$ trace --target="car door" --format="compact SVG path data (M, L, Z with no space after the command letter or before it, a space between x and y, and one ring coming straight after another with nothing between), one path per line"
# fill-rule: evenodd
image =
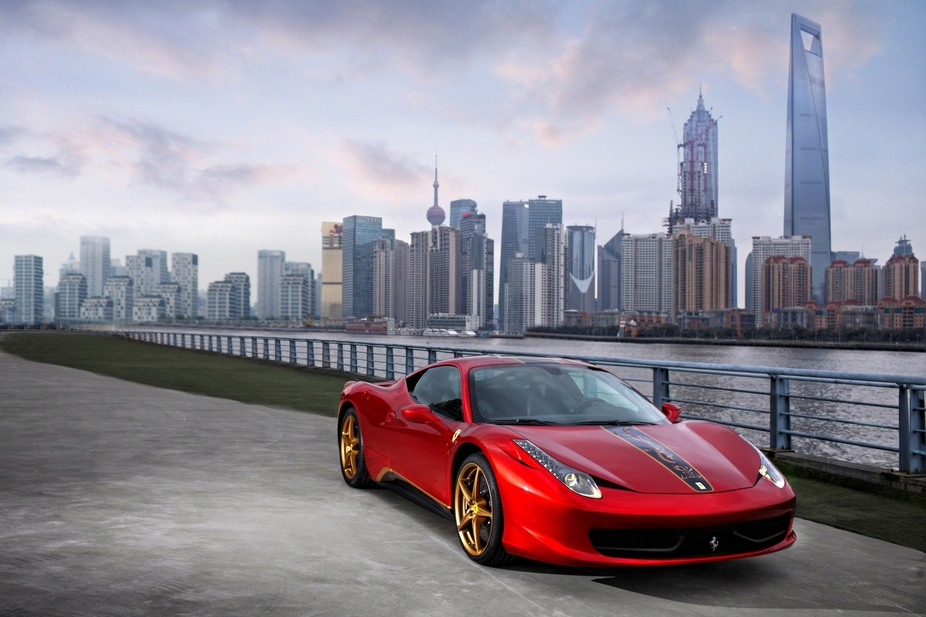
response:
M451 364L429 368L407 381L410 396L416 403L428 406L432 412L425 422L415 422L403 417L401 408L396 408L387 423L390 462L394 472L433 499L447 507L451 505L448 459L455 430L462 427L462 400L461 377L459 369Z

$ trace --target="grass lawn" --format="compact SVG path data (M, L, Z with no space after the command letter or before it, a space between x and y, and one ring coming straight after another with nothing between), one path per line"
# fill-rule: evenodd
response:
M282 365L264 361L154 345L115 337L73 333L8 333L0 336L0 349L28 360L66 366L148 385L248 403L287 408L335 417L341 389L347 379L318 369Z
M340 392L346 378L316 369L289 366L263 361L153 345L114 337L60 333L9 333L0 336L0 349L32 361L62 365L154 386L256 404L287 408L331 416L335 416ZM781 469L788 477L797 495L797 516L878 539L926 551L926 496L852 481L837 480L783 463Z

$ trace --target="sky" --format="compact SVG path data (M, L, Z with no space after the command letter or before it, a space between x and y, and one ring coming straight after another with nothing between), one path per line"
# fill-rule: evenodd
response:
M285 250L288 260L321 265L321 223L354 214L380 216L400 239L425 228L437 155L442 207L459 198L474 198L487 217L489 235L500 241L502 202L544 195L563 200L564 224L597 224L597 243L603 244L622 228L631 233L657 232L676 193L676 138L701 93L719 126L719 215L732 220L740 265L740 307L744 292L744 263L753 236L782 234L790 17L793 11L821 24L827 92L833 250L857 250L884 263L903 234L921 257L926 251L926 2L780 1L471 2L342 0L329 2L222 0L146 2L0 0L0 282L10 284L14 255L37 254L45 259L45 285L57 285L59 265L78 252L80 235L110 236L112 257L122 259L142 248L198 253L200 288L234 270L256 275L258 249Z

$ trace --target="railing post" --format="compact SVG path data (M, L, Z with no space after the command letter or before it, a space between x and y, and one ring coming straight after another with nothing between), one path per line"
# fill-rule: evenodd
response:
M296 343L293 339L289 339L289 349L290 363L295 364L297 363Z
M263 338L263 358L264 360L268 360L270 359L269 350L269 339L265 338Z
M350 344L349 348L350 364L349 363L350 368L349 369L351 373L358 373L358 367L357 348L356 344Z
M256 337L251 337L251 357L255 359L258 358L258 346Z
M313 367L315 366L314 347L314 342L310 340L306 340L306 358L307 366Z
M229 335L226 341L227 345L226 349L226 353L230 355L233 355L233 337Z
M437 360L437 353L435 349L431 348L429 349L428 350L428 365L435 363Z
M240 337L239 344L239 354L242 358L246 356L246 348L245 337Z
M393 346L386 346L386 379L391 380L395 378L394 365Z
M454 358L458 358L462 357L462 352L461 352L458 350L454 350L453 352L453 356Z
M375 376L374 365L374 353L372 345L367 345L366 350L367 350L366 357L366 374L369 376Z
M412 348L406 346L406 374L409 374L414 371L414 353Z
M898 470L904 472L911 472L913 436L911 418L911 393L909 388L904 384L899 384L898 421L899 445Z
M215 339L216 347L215 351L218 353L222 353L222 337L220 336L216 336Z
M322 341L322 364L323 368L330 368L331 364L330 357L330 344L326 341Z
M910 412L910 443L910 473L926 473L926 388L910 388L911 407Z
M791 436L790 395L789 379L780 376L770 375L770 437L769 448L776 450L792 450Z
M213 351L213 335L208 335L208 351L211 352Z
M337 364L336 365L337 370L342 371L344 370L344 363L343 344L338 342L337 347L337 356L336 360Z
M274 360L278 362L282 362L281 343L280 339L274 339Z
M653 403L657 408L661 409L664 402L670 401L669 372L668 368L653 367Z

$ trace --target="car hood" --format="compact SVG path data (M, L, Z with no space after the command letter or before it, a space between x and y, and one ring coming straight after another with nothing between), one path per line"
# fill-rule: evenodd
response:
M563 463L624 488L642 493L681 494L730 491L751 487L756 483L760 464L757 451L730 429L714 423L699 421L687 421L674 424L623 426L578 426L566 427L526 426L508 427Z

